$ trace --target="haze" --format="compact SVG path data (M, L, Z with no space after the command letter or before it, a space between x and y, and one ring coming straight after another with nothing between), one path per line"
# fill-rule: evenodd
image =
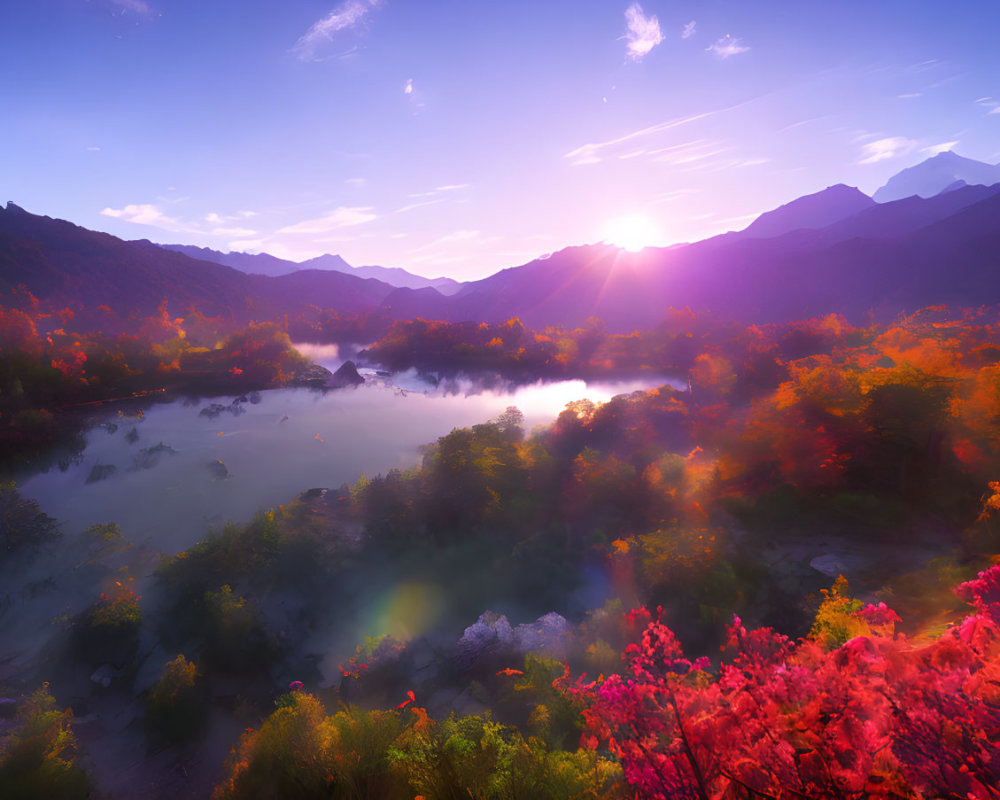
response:
M0 183L10 198L32 210L121 236L271 254L297 260L338 252L351 263L403 267L422 275L474 279L569 245L608 240L629 248L691 240L745 226L757 213L839 181L870 193L901 169L947 148L990 164L1000 160L1000 58L994 40L1000 9L992 2L963 3L960 14L927 2L753 3L740 2L502 3L291 0L282 4L148 0L48 0L7 5L0 28L0 63L3 69Z

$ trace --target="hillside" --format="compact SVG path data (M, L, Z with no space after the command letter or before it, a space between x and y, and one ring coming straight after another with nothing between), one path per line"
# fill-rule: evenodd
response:
M0 290L7 292L21 284L39 298L56 304L90 308L105 304L120 314L152 314L165 299L172 314L194 307L210 316L222 314L238 320L265 319L315 306L334 308L347 312L373 311L394 287L371 278L365 279L337 272L312 270L279 277L248 275L229 266L200 260L159 247L147 241L126 241L52 218L31 214L10 202L0 213Z

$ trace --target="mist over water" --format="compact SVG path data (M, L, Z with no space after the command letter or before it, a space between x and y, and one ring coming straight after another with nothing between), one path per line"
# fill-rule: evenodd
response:
M617 394L659 385L662 378L610 384L588 384L580 380L486 389L469 381L451 381L431 390L412 373L393 377L399 386L372 380L357 388L326 392L304 389L279 389L259 393L259 402L244 402L213 417L202 413L216 404L231 408L232 397L152 404L138 421L109 410L105 423L88 431L86 448L65 470L53 469L22 481L20 493L39 502L44 511L58 520L64 533L74 534L95 523L117 522L126 537L143 548L173 554L189 547L226 521L247 521L257 510L289 502L301 492L314 487L333 488L395 468L408 469L419 465L421 447L454 429L489 421L514 404L524 412L526 430L552 422L569 401L586 398L599 403ZM93 480L103 466L107 477ZM139 438L128 441L133 425ZM164 444L161 452L141 452Z

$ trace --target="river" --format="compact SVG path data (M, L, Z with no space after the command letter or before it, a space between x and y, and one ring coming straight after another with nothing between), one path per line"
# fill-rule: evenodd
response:
M94 523L117 522L128 539L146 550L175 553L188 548L226 520L246 521L258 510L291 501L302 491L316 486L333 488L395 468L408 469L419 465L421 447L454 429L487 421L514 404L525 414L525 430L551 423L568 402L584 398L600 403L616 395L663 384L667 379L653 377L617 383L588 383L571 380L486 390L468 381L451 382L447 388L431 387L406 373L386 380L370 374L364 386L327 392L298 388L263 391L233 406L233 397L150 403L139 420L112 409L86 433L86 448L70 463L24 479L19 486L22 495L37 500L45 512L58 519L65 534L75 534Z

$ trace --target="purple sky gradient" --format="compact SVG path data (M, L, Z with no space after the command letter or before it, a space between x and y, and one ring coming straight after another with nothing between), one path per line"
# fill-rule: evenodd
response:
M570 244L598 241L609 235L609 221L629 215L646 220L649 243L668 244L744 227L756 214L839 181L871 193L891 175L944 148L991 163L1000 162L1000 4L838 0L834 2L664 2L328 0L38 0L6 3L0 17L0 189L19 206L121 236L270 253L298 261L325 252L340 253L351 263L404 267L420 274L476 278Z

